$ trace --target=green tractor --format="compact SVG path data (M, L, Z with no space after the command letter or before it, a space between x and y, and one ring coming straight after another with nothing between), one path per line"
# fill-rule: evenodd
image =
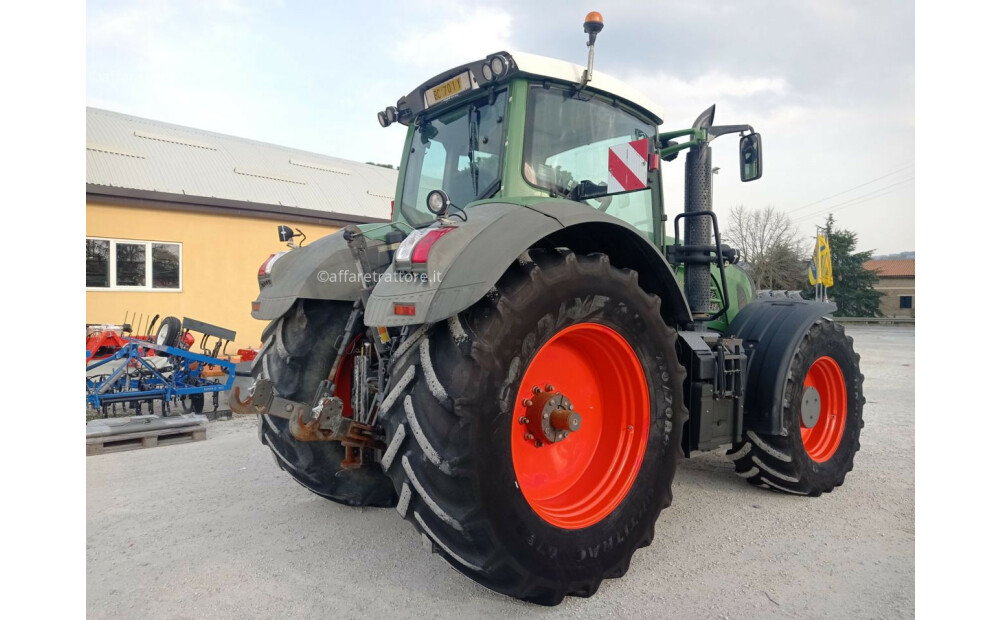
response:
M726 447L739 477L770 491L815 497L842 484L859 446L864 401L859 359L842 327L829 319L834 305L787 298L758 298L733 249L722 244L712 205L712 140L738 133L741 180L753 181L762 175L761 137L748 125L715 126L713 105L689 129L661 132L656 105L621 82L593 71L593 47L603 19L592 12L584 23L591 55L587 67L527 54L499 52L447 71L425 82L377 116L383 128L399 122L407 128L391 223L354 226L272 258L261 267L253 317L269 320L249 391L231 395L234 411L261 415L260 437L292 478L318 495L352 506L393 506L453 568L491 589L526 601L555 606L567 595L591 596L605 578L624 576L636 549L651 544L659 512L671 503L671 486L679 456ZM686 152L684 209L669 224L661 191L661 167ZM280 226L279 237L288 242L292 230Z

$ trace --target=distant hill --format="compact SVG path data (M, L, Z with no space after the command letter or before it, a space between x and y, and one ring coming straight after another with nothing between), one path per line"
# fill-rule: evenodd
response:
M893 259L915 259L915 251L906 251L897 253L885 255L876 255L872 257L872 260Z

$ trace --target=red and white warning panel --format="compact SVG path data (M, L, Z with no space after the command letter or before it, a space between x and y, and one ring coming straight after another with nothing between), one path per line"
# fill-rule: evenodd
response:
M608 194L644 189L647 187L648 167L648 139L642 139L623 144L611 146L608 152Z

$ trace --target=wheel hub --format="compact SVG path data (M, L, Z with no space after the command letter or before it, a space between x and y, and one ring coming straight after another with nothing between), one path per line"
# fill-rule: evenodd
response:
M582 417L573 409L573 405L565 395L557 391L551 384L547 384L544 391L536 385L532 387L532 396L524 400L525 414L520 419L526 430L524 437L525 441L531 442L538 448L565 440L572 433L580 429L582 424Z
M806 386L802 398L800 410L801 420L801 425L806 428L811 428L815 427L820 417L822 406L820 394L818 390L812 386Z

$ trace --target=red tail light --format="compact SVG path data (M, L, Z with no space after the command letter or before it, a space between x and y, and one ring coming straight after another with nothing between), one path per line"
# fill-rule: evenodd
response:
M391 201L390 199L390 218L388 219L392 220L394 216L394 204L395 202L393 198Z
M413 250L411 261L414 264L420 263L426 264L430 250L436 242L446 234L456 229L450 228L439 228L428 231L416 244Z
M268 265L273 257L274 259L275 254L271 253L260 266L258 272L258 276L262 276L266 275Z
M261 277L269 275L276 261L288 251L284 251L272 254L262 263L258 271L258 276Z

